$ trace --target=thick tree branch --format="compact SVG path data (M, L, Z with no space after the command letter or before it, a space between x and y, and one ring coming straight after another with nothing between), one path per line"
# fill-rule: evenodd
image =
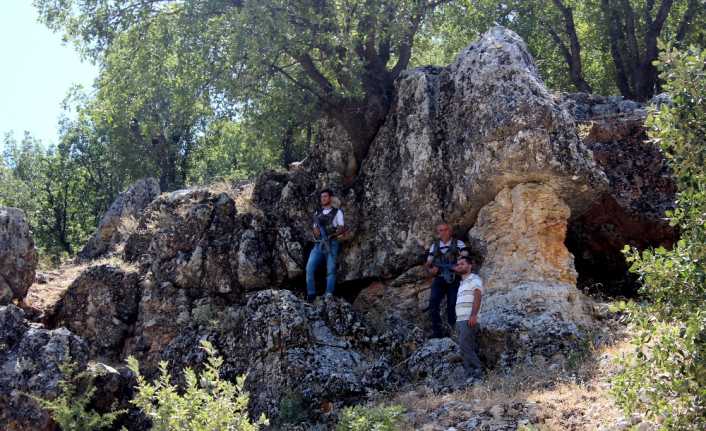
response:
M562 51L569 66L572 81L577 88L581 91L590 93L592 90L591 86L585 81L582 70L581 51L580 43L575 26L573 14L572 10L559 0L553 0L555 5L562 14L566 33L569 39L570 45L568 49L559 36L551 26L547 26L553 38Z
M334 87L322 73L317 68L309 54L305 53L294 57L302 67L304 71L319 87L326 96L330 95L334 93Z
M275 64L271 64L270 67L272 70L280 74L299 88L316 96L320 103L325 104L329 99L323 95L318 92L317 90L295 78L283 68L278 66Z
M654 21L649 27L648 32L654 33L657 38L661 32L664 24L670 12L671 8L673 4L673 0L663 0Z
M679 24L676 36L676 40L679 42L683 42L689 29L691 22L697 14L699 3L700 0L689 0L686 10Z
M622 0L622 3L625 16L625 26L627 49L627 67L634 72L639 66L641 62L641 56L637 41L635 21L635 12L631 5L629 0Z
M648 27L652 25L653 20L652 19L652 12L654 8L654 0L646 0L643 15L645 22Z
M616 83L622 95L627 98L634 99L634 94L629 84L624 61L621 54L620 45L621 35L619 18L612 8L609 0L602 0L601 4L606 21L607 20L609 29L610 49L616 71Z

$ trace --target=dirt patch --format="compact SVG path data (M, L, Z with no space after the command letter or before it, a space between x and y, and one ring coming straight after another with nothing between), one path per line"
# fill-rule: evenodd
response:
M56 305L73 282L87 267L107 264L129 270L136 270L136 268L131 266L118 258L114 257L79 263L67 262L52 270L38 272L35 278L35 282L31 285L25 298L23 308L30 320L47 324L47 319L54 314Z

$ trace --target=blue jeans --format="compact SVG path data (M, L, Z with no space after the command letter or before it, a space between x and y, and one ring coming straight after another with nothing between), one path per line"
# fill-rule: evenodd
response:
M339 241L335 240L330 240L330 254L325 253L322 242L316 243L309 256L306 268L306 272L307 292L310 297L316 295L315 278L315 273L318 266L326 259L327 274L326 281L326 294L333 294L335 289L336 277L336 260L339 249Z

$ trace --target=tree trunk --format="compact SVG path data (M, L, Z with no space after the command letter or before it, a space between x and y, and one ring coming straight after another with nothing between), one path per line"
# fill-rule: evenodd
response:
M155 163L159 168L160 174L159 178L160 188L163 191L172 191L176 189L177 177L177 173L176 158L174 153L171 149L168 141L164 135L160 134L152 139L152 144L154 149Z
M293 150L294 126L292 125L288 125L285 130L281 141L282 149L282 164L285 169L289 167L289 165L295 161L294 148Z
M562 52L569 67L571 81L579 91L587 93L592 93L592 88L584 78L582 70L581 49L580 42L576 30L573 16L573 12L570 8L563 4L561 0L554 0L554 3L561 13L563 17L565 30L570 42L570 48L567 47L555 31L549 26L550 33Z
M394 96L394 79L389 71L383 69L367 72L362 80L365 93L363 100L355 100L349 99L337 106L332 106L325 110L326 114L338 122L347 133L353 145L354 156L359 168L366 157L370 146L387 116Z

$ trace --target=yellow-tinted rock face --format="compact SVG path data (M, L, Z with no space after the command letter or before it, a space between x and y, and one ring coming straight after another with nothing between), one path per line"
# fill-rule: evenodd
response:
M527 282L576 284L577 273L574 268L572 256L564 244L568 219L570 215L570 208L546 185L529 183L518 185L511 189L505 188L497 196L494 201L483 208L479 213L477 222L471 231L470 236L478 241L485 250L485 260L479 275L486 281L488 291L509 290L518 283Z

